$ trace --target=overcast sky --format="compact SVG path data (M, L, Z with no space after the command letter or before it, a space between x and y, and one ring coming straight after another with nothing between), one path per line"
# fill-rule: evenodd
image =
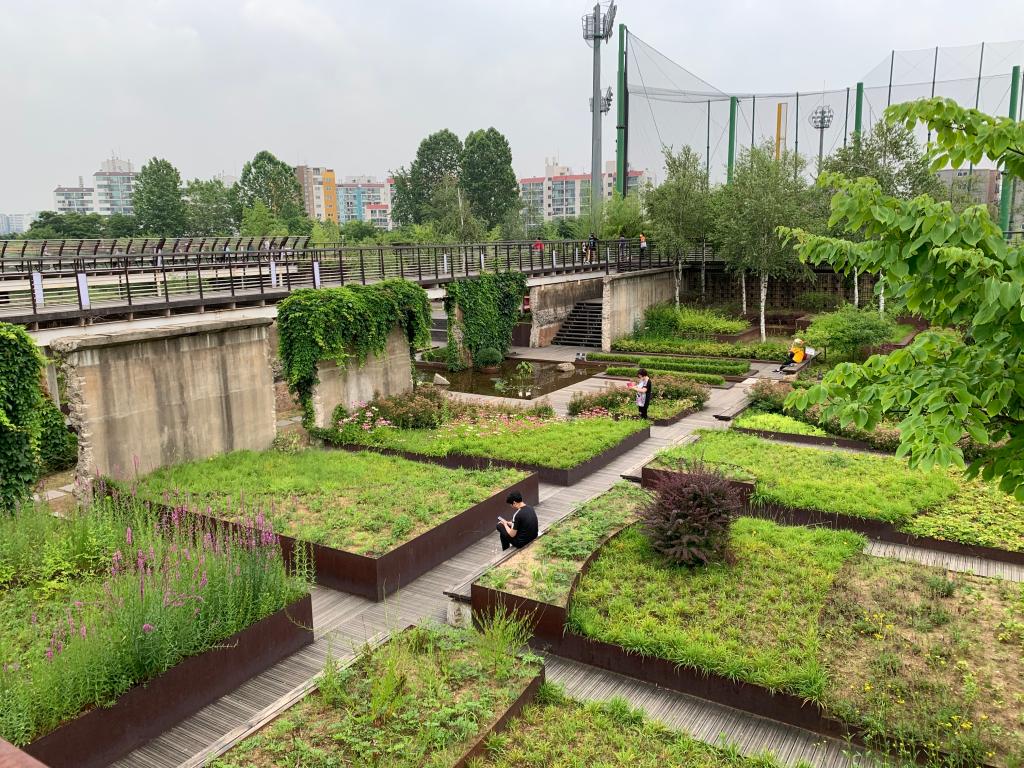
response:
M324 0L4 0L0 8L3 30L0 79L5 85L1 120L0 213L52 208L52 188L91 175L112 151L139 166L152 155L168 158L188 178L240 172L242 164L263 148L290 162L332 166L339 175L381 175L410 161L422 137L446 127L463 136L470 130L494 126L508 136L519 175L542 174L544 158L552 155L582 171L589 167L589 95L592 59L579 30L586 3L563 0L439 0L435 2ZM908 2L904 0L703 0L621 0L618 17L632 32L721 89L736 91L811 90L851 84L877 65L891 50L1024 38L1020 0ZM604 56L603 82L614 87L614 42ZM613 118L607 117L604 158L614 157Z

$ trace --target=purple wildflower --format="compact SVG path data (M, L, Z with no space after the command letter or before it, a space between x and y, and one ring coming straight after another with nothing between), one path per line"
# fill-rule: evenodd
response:
M155 628L152 624L148 623L144 623L142 626L142 632L145 634L149 634L153 632Z
M128 547L132 546L132 530L130 526L126 528L126 541Z

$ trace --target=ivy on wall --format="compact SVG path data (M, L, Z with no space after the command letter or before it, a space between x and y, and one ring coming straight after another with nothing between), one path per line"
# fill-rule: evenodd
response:
M296 394L303 409L304 426L311 429L313 421L312 392L318 382L317 364L322 360L330 360L343 367L353 360L359 365L364 364L370 354L380 355L385 352L388 334L397 326L402 328L412 347L428 346L430 341L430 310L427 295L423 288L409 281L394 279L364 286L357 285L334 288L297 290L279 304L277 317L280 357L288 387Z
M31 484L37 478L38 464L38 447L41 428L39 414L43 396L40 381L44 361L34 342L22 327L0 322L0 512L11 512L17 504L28 496Z
M481 275L475 278L455 281L448 285L445 306L448 317L447 363L450 370L462 370L469 361L463 358L466 351L473 360L483 349L492 348L501 353L506 352L511 344L513 329L520 316L523 299L528 290L526 276L519 272L500 272ZM456 309L461 310L461 321L457 319Z
M40 418L39 458L41 473L59 472L74 467L77 461L78 451L78 443L77 436L67 428L64 416L51 398L44 395L41 403Z

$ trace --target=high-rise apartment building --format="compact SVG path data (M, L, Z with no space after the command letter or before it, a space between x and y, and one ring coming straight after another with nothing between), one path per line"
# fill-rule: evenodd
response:
M591 192L591 174L576 174L567 166L558 164L556 160L548 159L545 165L545 175L540 177L526 177L519 180L521 198L530 223L566 217L575 217L590 214ZM614 193L616 178L615 161L607 161L602 178L602 198L609 201ZM646 171L630 170L627 179L627 193L637 190L646 176Z
M952 188L955 184L959 192L969 193L976 202L985 204L991 208L998 208L1000 196L1001 185L1000 172L995 169L969 169L964 167L957 169L944 169L937 172L938 179L948 188Z
M113 157L102 162L100 170L94 173L92 186L85 186L81 176L77 186L57 186L54 191L54 204L56 212L98 213L102 215L121 214L131 215L133 211L132 198L134 181L136 176L130 161Z
M57 186L54 191L54 202L55 210L59 213L92 213L96 212L95 188L91 186L85 186L82 177L79 177L78 186Z
M342 182L337 184L340 223L351 221L364 221L382 229L390 229L392 225L391 220L391 204L394 185L392 178L382 182L375 177L365 176L349 176Z
M338 195L335 172L330 168L300 165L295 168L295 174L299 181L302 191L305 209L308 216L320 221L339 221Z
M38 216L37 211L32 213L16 214L0 214L0 236L5 236L19 234L26 231L30 228L32 223Z

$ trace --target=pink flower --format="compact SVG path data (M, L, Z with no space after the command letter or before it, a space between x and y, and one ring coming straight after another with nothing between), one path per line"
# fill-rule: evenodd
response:
M145 634L149 634L153 632L155 628L152 624L148 623L144 623L142 626L142 632Z
M86 638L87 634L87 629L85 625L83 623L80 628L80 634L82 638Z
M130 526L126 528L126 541L128 547L132 546L132 530Z

